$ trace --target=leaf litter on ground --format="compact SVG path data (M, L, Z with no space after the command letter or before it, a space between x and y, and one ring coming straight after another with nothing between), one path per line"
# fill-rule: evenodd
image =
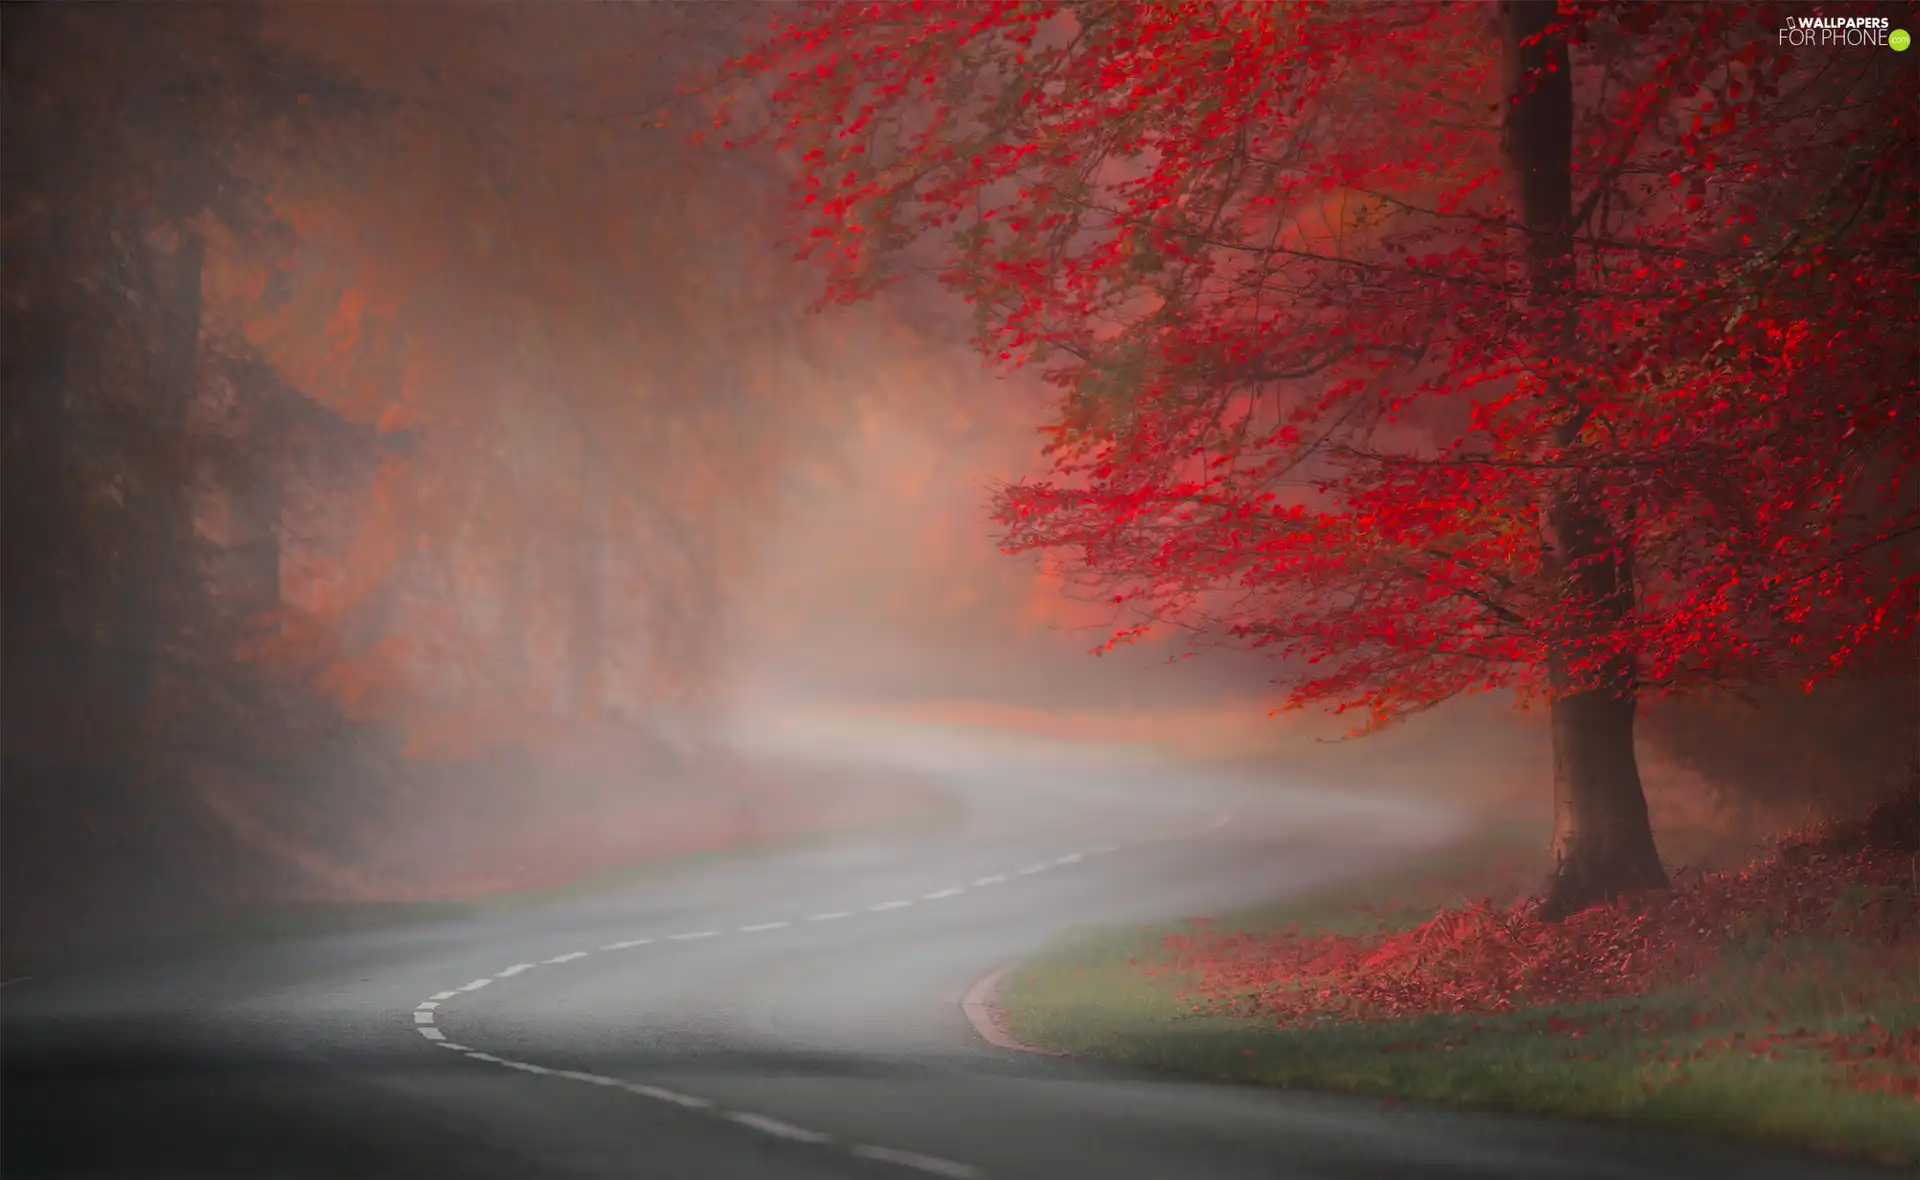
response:
M1192 1010L1261 1019L1281 1028L1307 1028L1352 1021L1376 1023L1439 1015L1486 1017L1485 1031L1526 1031L1569 1038L1569 1058L1591 1058L1597 1034L1674 1035L1652 1059L1681 1071L1711 1056L1780 1059L1783 1049L1815 1052L1832 1066L1835 1085L1920 1099L1920 1025L1884 1026L1876 1011L1909 1011L1920 996L1920 908L1916 896L1916 796L1904 790L1860 822L1809 827L1737 871L1680 873L1670 892L1621 898L1554 923L1540 920L1534 900L1501 903L1488 897L1445 907L1423 921L1346 932L1322 929L1224 930L1203 921L1163 940L1171 959L1139 969L1185 976ZM1781 993L1826 992L1828 1020L1809 1019L1806 1008ZM1389 1052L1455 1048L1451 1036L1434 1045L1413 1038L1383 1046ZM1658 994L1663 1002L1638 1008L1620 1002ZM1789 1028L1773 1009L1796 1013Z

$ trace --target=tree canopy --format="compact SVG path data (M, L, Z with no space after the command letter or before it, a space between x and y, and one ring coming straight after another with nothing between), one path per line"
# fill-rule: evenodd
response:
M1892 54L1779 47L1780 5L817 4L783 11L765 44L734 62L764 114L734 113L737 141L773 140L797 158L798 252L826 269L834 298L861 299L924 265L975 308L980 348L995 362L1037 366L1059 392L1046 436L1053 476L1006 487L998 501L1011 552L1039 552L1110 596L1118 644L1169 626L1282 656L1292 704L1363 709L1370 728L1460 693L1510 686L1568 712L1579 700L1624 700L1628 712L1597 745L1556 729L1556 743L1583 765L1610 747L1620 805L1587 826L1645 830L1629 736L1635 695L1786 676L1807 684L1906 648L1919 604L1915 307L1916 118L1906 73ZM1620 884L1572 887L1571 906Z

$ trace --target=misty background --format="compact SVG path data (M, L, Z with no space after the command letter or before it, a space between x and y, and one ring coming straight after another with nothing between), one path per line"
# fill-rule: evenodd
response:
M132 937L281 906L441 899L550 885L654 857L939 811L938 784L901 771L770 755L755 733L831 724L846 742L937 728L962 740L1141 746L1270 778L1432 794L1503 817L1548 815L1543 724L1493 698L1459 703L1363 743L1325 745L1344 723L1270 712L1274 667L1247 653L1156 645L1090 658L1117 619L1035 565L1000 555L985 503L996 484L1040 471L1041 388L981 369L962 310L914 286L866 307L811 314L816 277L788 259L781 161L693 140L718 103L713 66L757 32L757 5L370 5L9 7L4 36L4 467L0 948L13 961L75 942ZM1803 691L1789 684L1651 705L1642 732L1655 821L1713 829L1724 847L1662 845L1668 855L1711 857L1783 824L1858 808L1920 751L1920 687L1911 675Z

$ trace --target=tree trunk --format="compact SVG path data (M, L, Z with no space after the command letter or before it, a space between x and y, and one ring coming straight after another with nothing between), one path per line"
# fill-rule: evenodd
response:
M1664 887L1669 883L1656 850L1635 757L1633 736L1636 702L1630 689L1616 694L1603 691L1574 692L1555 700L1550 707L1554 773L1553 868L1540 916L1554 920L1624 893Z
M1544 559L1565 608L1582 623L1580 632L1552 636L1548 658L1554 769L1554 867L1541 915L1554 920L1621 893L1667 885L1653 839L1634 749L1636 660L1617 640L1634 600L1628 546L1607 515L1591 472L1576 469L1553 480L1545 507ZM1571 287L1575 278L1571 165L1573 97L1566 40L1550 28L1557 12L1554 0L1505 0L1500 11L1507 101L1504 149L1518 191L1529 299L1527 315L1540 340L1546 399L1556 417L1551 444L1557 452L1576 442L1590 412L1556 376L1554 359L1574 345Z
M91 603L73 590L99 585L104 562L101 522L88 512L74 461L85 450L68 397L76 313L65 284L51 284L55 291L9 314L6 347L0 361L0 536L0 627L4 682L17 688L4 696L5 723L0 728L8 757L52 757L84 747L93 725L96 664L88 628L73 625L76 617L89 625L97 621ZM8 263L25 273L47 276L73 255L70 215L55 214L44 250L10 256Z
M281 385L269 366L258 365L243 371L247 382L243 395L251 398L255 407L245 438L246 453L240 457L229 486L234 529L231 547L242 585L241 600L246 611L256 616L276 616L282 608L283 527L288 478L287 439L290 427L288 407L291 398L301 396Z
M573 541L572 597L569 625L569 702L571 715L581 725L590 728L600 724L605 694L605 633L606 525L605 488L596 466L597 456L590 454L584 460L581 478L581 508Z
M138 732L153 702L155 685L180 608L193 540L185 493L187 479L179 453L197 383L205 243L198 233L187 230L164 265L159 297L160 328L145 423L153 449L142 456L127 498L129 511L126 561L119 573L117 621L122 632L116 674L124 717L115 720Z
M512 712L517 720L527 700L531 677L526 638L526 622L528 591L527 562L524 557L515 556L503 561L499 574L499 605L494 628L494 655L501 687L501 704Z
M248 481L235 490L234 502L235 534L234 549L239 560L244 587L243 600L248 611L256 616L274 616L281 610L282 538L283 496L277 472L255 470Z

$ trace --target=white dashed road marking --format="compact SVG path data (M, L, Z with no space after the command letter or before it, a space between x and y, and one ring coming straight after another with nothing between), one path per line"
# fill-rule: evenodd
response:
M449 1040L435 1020L440 1003L485 988L498 979L506 979L535 970L539 964L524 961L505 968L495 976L479 978L452 990L436 992L412 1011L416 1031L428 1041L464 1054L467 1058L538 1076L556 1077L591 1085L620 1089L634 1095L694 1110L715 1110L715 1104L709 1099L643 1083L583 1071L558 1069L504 1058ZM983 1175L980 1169L966 1163L878 1145L862 1144L848 1147L849 1154L955 1180L972 1180ZM723 1111L720 1116L736 1124L780 1138L815 1145L833 1144L833 1136L752 1112ZM1011 874L1022 878L1117 850L1115 846L1103 846L1028 866ZM791 927L793 920L776 920L740 926L737 933L749 934ZM658 940L653 936L602 944L601 951L624 950L650 945ZM665 941L683 941L719 937L718 929L666 934ZM808 914L806 922L829 922L853 917L850 909ZM943 900L965 894L967 886L954 886L920 895L926 901ZM560 965L586 958L593 952L575 951L540 960L542 964ZM913 907L914 901L896 899L868 906L868 912L883 912ZM974 879L974 888L1008 882L1010 875L1000 873ZM1232 818L1225 814L1205 831L1222 826Z

